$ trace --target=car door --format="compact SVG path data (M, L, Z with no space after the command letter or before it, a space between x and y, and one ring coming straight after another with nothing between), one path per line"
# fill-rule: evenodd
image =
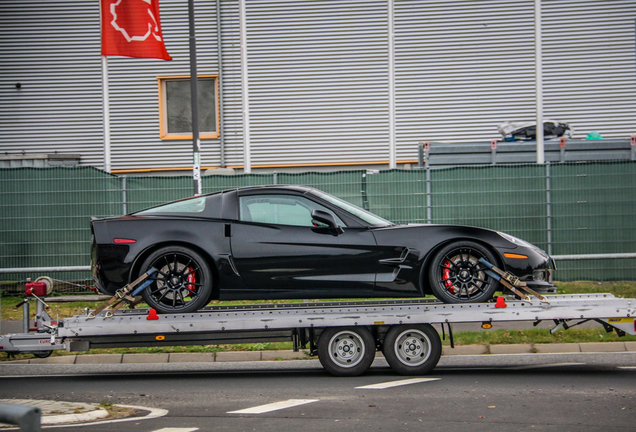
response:
M329 208L305 196L286 193L270 193L239 196L239 221L232 224L231 243L232 256L237 270L245 284L243 292L235 292L232 296L236 298L316 298L369 296L373 294L378 263L375 238L369 230L363 227L346 226ZM343 230L338 231L313 221L311 214L314 209L332 213Z

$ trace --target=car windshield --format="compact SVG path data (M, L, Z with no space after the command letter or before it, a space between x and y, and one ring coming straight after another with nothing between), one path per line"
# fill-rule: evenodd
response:
M313 193L320 198L361 219L370 226L377 227L382 227L394 225L393 223L359 207L341 199L314 189Z

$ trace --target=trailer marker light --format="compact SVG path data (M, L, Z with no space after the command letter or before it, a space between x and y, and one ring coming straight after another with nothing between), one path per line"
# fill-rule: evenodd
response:
M481 326L484 329L490 329L492 328L492 324L489 322L483 322Z
M129 244L136 243L137 241L133 239L117 238L116 238L113 240L115 244Z
M165 336L159 335L161 336L156 336L156 338L154 338L158 341L162 341L165 340Z
M529 256L518 254L508 253L504 253L504 256L508 258L515 259L527 259L528 257Z

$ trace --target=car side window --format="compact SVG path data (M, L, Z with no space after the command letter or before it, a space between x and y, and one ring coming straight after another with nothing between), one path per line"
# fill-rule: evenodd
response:
M305 226L309 227L316 226L313 221L311 215L313 210L318 209L333 213L327 208L304 197L288 195L256 195L239 197L239 201L240 213L239 217L241 221L297 226ZM345 224L336 216L338 222L342 227Z

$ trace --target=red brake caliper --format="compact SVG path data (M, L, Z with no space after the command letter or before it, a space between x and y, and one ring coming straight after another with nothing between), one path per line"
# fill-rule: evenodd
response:
M192 285L196 283L196 278L193 267L189 267L188 270L189 273L187 277L188 284L189 282L188 288L191 292L196 290L196 285Z
M445 286L451 294L454 294L454 289L453 284L451 280L451 272L450 268L449 268L451 264L449 260L446 260L443 265L444 267L442 273L442 279Z

